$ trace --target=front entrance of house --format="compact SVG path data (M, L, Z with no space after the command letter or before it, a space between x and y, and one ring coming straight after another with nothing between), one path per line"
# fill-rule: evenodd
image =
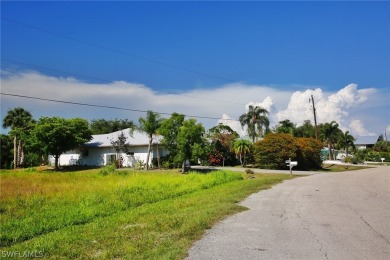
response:
M110 165L114 163L115 163L116 159L116 154L105 154L105 165Z

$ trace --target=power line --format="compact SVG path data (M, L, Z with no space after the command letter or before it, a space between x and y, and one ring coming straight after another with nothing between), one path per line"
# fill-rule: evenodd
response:
M113 106L101 105L85 103L76 102L61 100L42 98L24 95L22 95L7 93L0 92L0 95L16 97L44 101L50 102L67 104L74 105L84 106L101 108L128 111L143 113L149 112L146 110L142 110L130 108L126 108ZM219 120L222 118L204 116L190 115L182 114L185 116L191 118L209 119L214 120ZM160 112L156 112L156 113L170 116L174 114L172 113ZM225 120L235 121L237 120L231 119L222 119Z
M53 35L72 41L92 46L112 52L132 57L133 58L145 61L159 65L164 66L183 71L190 73L196 74L229 82L236 82L234 80L224 77L198 71L191 69L159 61L141 56L129 53L101 45L91 42L79 39L62 34L44 29L37 26L24 23L16 20L1 16L0 19L16 24L31 28L35 30L41 31L45 33Z
M0 58L1 60L17 64L19 64L27 66L34 67L42 69L66 74L72 76L76 76L84 78L88 78L90 79L108 83L112 83L112 81L110 80L95 77L83 74L78 74L61 70L33 64L13 60L6 58ZM179 95L197 99L207 100L215 102L225 103L243 106L246 104L242 104L228 101L212 99L208 98L201 97L185 94L181 94ZM177 95L178 93L169 92L166 94L173 94ZM120 81L117 83L122 84L126 84Z

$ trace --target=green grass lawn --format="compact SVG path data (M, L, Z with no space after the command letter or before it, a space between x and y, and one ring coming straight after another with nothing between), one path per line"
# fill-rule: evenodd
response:
M321 170L318 171L322 172L320 171L327 172L340 172L349 171L358 170L370 168L372 167L368 166L364 166L346 165L328 164L324 164Z
M205 230L228 215L244 210L237 203L250 194L269 187L284 180L294 178L294 176L284 175L257 174L250 180L240 173L224 171L219 171L206 174L198 174L194 173L183 175L173 171L140 172L134 171L119 171L103 176L96 169L87 171L65 172L2 171L0 175L1 180L0 201L1 225L0 244L1 256L44 256L51 259L90 258L162 259L183 259L192 243L201 237Z

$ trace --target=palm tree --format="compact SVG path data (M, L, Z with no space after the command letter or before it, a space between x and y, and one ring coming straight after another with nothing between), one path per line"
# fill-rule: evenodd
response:
M245 155L249 153L250 151L251 145L250 141L242 139L238 139L233 143L233 147L235 152L238 157L239 155L240 162L242 166L244 165L245 157ZM244 157L244 162L243 160Z
M153 139L153 135L155 135L161 125L162 119L161 119L159 114L151 111L147 111L147 113L146 118L139 118L139 130L146 133L147 134L149 139L149 143L147 155L145 171L149 168L149 160Z
M325 141L327 143L328 147L329 160L333 159L332 158L332 150L333 144L335 140L337 133L340 131L339 126L335 121L330 122L332 123L326 123L322 125L321 130L320 136L322 137L323 141Z
M268 111L262 107L250 105L247 113L243 114L239 117L239 121L240 121L242 127L247 126L247 129L249 137L251 137L253 143L255 142L255 138L262 135L263 131L264 130L268 130L269 126Z
M339 143L341 147L345 148L345 152L347 158L348 155L348 149L349 147L353 147L354 149L354 142L357 140L348 132L350 131L345 131L347 132L343 133L342 137Z
M285 119L287 120L280 121L277 126L275 130L276 133L287 133L293 135L294 135L295 125L296 124L292 123L289 119Z
M18 107L8 111L5 117L4 116L2 127L5 128L10 127L11 129L10 134L14 136L14 168L16 168L22 164L23 160L23 148L22 143L20 139L23 134L34 121L30 112L20 107ZM19 138L19 143L18 141Z

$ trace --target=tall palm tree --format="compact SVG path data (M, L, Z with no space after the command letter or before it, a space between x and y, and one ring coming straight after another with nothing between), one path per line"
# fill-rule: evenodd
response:
M146 133L147 134L149 139L149 143L147 155L145 171L149 168L149 161L152 143L153 141L153 137L157 132L161 125L162 119L161 119L159 114L151 111L147 111L147 113L146 118L139 118L139 130Z
M320 135L324 142L325 141L326 142L328 146L328 150L329 160L333 159L332 158L332 149L334 142L336 138L337 133L340 131L339 126L335 121L331 121L333 122L323 124L322 126Z
M349 147L353 147L354 149L354 142L357 140L348 132L350 131L346 131L346 132L342 134L342 138L341 138L339 143L342 148L346 148L345 149L346 158L348 155L348 149Z
M20 107L18 107L8 111L5 117L4 116L2 127L5 128L11 127L11 131L10 133L14 138L14 168L16 168L22 164L23 160L23 148L21 140L20 141L21 137L28 128L34 121L30 112ZM19 138L19 143L18 141Z
M235 152L238 157L239 155L240 162L242 166L244 165L245 157L245 155L249 153L252 145L250 142L250 141L242 139L238 139L233 143L233 147ZM244 157L244 161L243 159Z
M264 130L268 130L269 126L269 124L268 111L262 107L250 105L247 113L243 114L239 117L239 121L240 121L242 127L247 126L247 129L249 137L251 137L253 143L254 143L257 136L261 136Z

